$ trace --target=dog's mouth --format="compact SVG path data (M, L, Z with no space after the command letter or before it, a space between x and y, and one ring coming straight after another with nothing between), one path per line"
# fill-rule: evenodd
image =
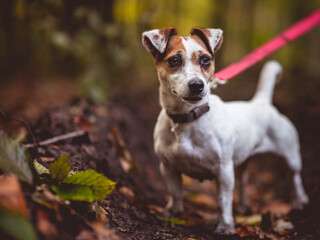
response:
M184 97L183 99L186 101L193 103L200 101L202 98L202 97L195 96L193 97Z

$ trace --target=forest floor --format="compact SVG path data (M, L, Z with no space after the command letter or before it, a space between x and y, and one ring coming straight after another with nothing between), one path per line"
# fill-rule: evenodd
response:
M26 200L28 215L40 239L109 239L113 240L128 239L196 239L200 240L221 239L320 239L320 164L319 159L320 137L320 105L307 96L302 99L297 99L294 104L287 105L280 102L277 107L291 119L299 131L304 168L302 173L305 187L310 199L310 204L301 211L291 210L290 199L292 194L291 175L282 160L273 155L258 156L250 160L248 167L249 183L246 188L250 203L250 211L245 215L234 213L236 224L236 234L229 236L221 236L213 234L217 217L216 189L213 181L205 181L201 183L188 177L183 177L185 213L178 219L166 219L160 215L168 197L167 191L158 169L158 160L153 151L152 142L152 131L159 108L150 96L142 96L136 100L121 98L108 105L96 105L83 100L73 100L61 107L53 107L40 111L32 125L32 133L28 133L25 143L32 144L32 135L36 137L39 142L69 133L79 132L79 135L39 146L31 146L27 148L35 160L47 167L64 153L70 157L71 171L82 171L88 169L94 169L117 183L114 191L103 200L95 203L60 201L44 183L40 185L43 196L42 201L35 201L34 195L35 187L29 187L22 184L23 193ZM26 128L12 120L17 113L12 108L1 121L1 128L11 135L18 132L28 132ZM0 231L1 239L12 239L4 232ZM235 204L237 200L237 190L234 199Z

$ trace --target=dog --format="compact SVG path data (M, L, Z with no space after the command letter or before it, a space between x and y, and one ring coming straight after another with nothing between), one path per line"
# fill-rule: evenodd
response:
M200 180L215 178L217 183L219 217L215 232L219 234L231 234L235 232L232 210L233 193L235 180L234 168L240 166L251 156L259 153L272 152L284 158L289 168L293 173L294 197L292 203L294 208L302 208L309 201L302 184L301 173L302 166L298 134L293 124L272 105L272 98L274 86L282 71L281 65L275 61L267 62L261 72L257 89L253 98L249 101L224 102L210 91L211 87L219 83L213 77L215 69L215 54L221 46L223 39L223 31L219 29L199 28L192 28L190 37L179 37L175 28L168 27L142 32L142 43L148 52L153 56L160 84L159 90L161 110L154 131L154 149L160 160L160 171L165 181L170 194L170 198L166 207L166 212L175 215L180 214L183 210L182 187L181 173ZM243 190L239 189L238 209L242 209L249 206ZM240 175L240 188L246 185L246 178Z

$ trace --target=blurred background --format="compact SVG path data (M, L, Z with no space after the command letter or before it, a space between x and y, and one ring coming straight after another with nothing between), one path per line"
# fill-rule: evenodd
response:
M216 58L216 70L221 69L236 61L319 7L319 0L302 1L298 0L286 1L272 0L266 1L248 0L226 1L210 0L178 0L174 1L156 0L89 0L10 0L12 1L0 1L0 106L7 111L16 111L31 120L36 118L47 106L65 104L76 98L86 98L99 103L118 101L125 99L149 99L153 106L148 108L155 115L158 111L158 82L152 58L141 45L141 33L149 29L175 26L181 35L188 35L191 28L195 26L221 28L224 32L224 43ZM287 104L303 95L307 95L314 101L319 102L320 50L320 32L318 27L274 54L269 58L278 60L284 67L284 81L278 86L276 98ZM226 100L251 98L262 62L233 79L226 85L219 88L218 93ZM143 101L146 105L150 102Z

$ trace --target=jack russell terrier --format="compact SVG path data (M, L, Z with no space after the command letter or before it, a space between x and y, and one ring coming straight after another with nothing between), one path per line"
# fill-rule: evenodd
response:
M210 93L210 86L216 85L217 81L213 77L215 69L214 58L222 43L222 29L211 29L193 28L189 37L179 37L175 28L166 28L147 31L142 34L142 42L147 51L153 55L155 64L160 82L160 102L162 109L157 121L154 132L154 149L160 160L160 170L165 180L171 196L166 207L166 212L175 215L183 212L182 186L181 173L200 180L213 178L217 180L219 216L216 233L225 234L231 234L235 232L232 210L234 183L234 168L244 163L246 159L255 154L260 153L271 152L283 157L293 173L294 199L292 203L294 208L301 208L308 203L308 197L305 192L300 174L302 167L298 135L294 125L272 105L273 88L282 71L281 65L274 61L268 62L263 68L255 95L250 101L246 102L241 101L225 103L217 96ZM241 210L248 206L243 188L246 182L246 178L240 176L240 185L238 206Z

